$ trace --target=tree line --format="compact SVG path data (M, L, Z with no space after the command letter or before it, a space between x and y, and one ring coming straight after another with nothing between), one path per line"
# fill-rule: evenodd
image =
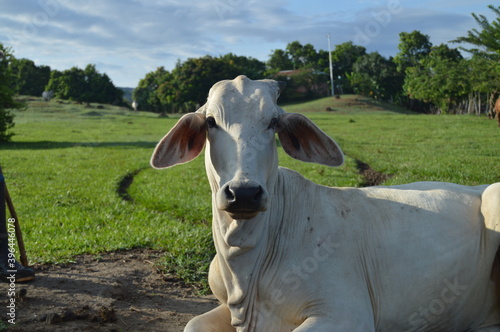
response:
M434 45L430 42L430 37L418 31L400 33L399 52L395 57L385 57L377 52L367 53L366 48L350 41L335 46L332 53L334 85L336 93L354 93L399 104L418 112L433 113L459 113L480 114L491 110L500 90L500 6L487 6L497 17L492 23L483 15L472 14L479 27L470 30L467 35L451 41L462 46L454 48L446 44ZM288 87L281 97L281 101L291 101L300 98L312 98L327 94L327 90L319 90L317 86L330 86L329 51L316 50L313 45L293 41L283 49L273 50L266 62L250 57L236 55L231 53L217 57L207 56L178 61L174 69L168 72L163 66L145 75L134 90L133 95L141 110L163 113L193 111L205 102L209 88L218 81L244 75L252 79L272 78L287 81ZM12 94L40 96L44 90L53 90L56 98L80 101L118 104L123 103L123 91L115 87L108 76L97 71L95 65L90 64L84 69L74 67L65 71L52 70L47 66L37 66L30 59L17 59L0 42L0 49L4 55L0 63L0 133L5 133L14 123L8 109L22 107L12 98ZM464 58L459 50L469 53L470 57ZM469 49L462 45L472 45ZM294 93L301 90L301 94Z
M393 102L418 112L429 113L459 113L480 114L491 110L500 90L500 38L500 7L488 6L498 17L491 23L482 15L472 14L481 30L473 29L465 36L449 42L473 45L473 48L454 48L446 44L434 45L430 42L430 37L418 31L400 33L399 52L395 57L385 57L377 52L367 53L366 48L349 42L337 45L331 53L333 64L333 74L336 93L355 93L381 100ZM205 101L208 89L216 82L243 74L253 78L271 78L288 81L288 86L281 98L282 102L301 98L319 97L316 87L321 84L330 86L328 51L315 49L313 45L293 41L283 49L274 49L265 63L256 59L228 54L217 57L207 56L179 62L171 72L161 67L145 76L134 91L133 96L143 110L158 112L185 112L194 110ZM459 49L470 53L471 57L465 59ZM305 92L299 95L293 93L300 88Z
M205 102L208 91L214 83L224 79L234 78L239 75L245 75L252 79L263 79L266 68L264 63L251 57L239 56L230 53L219 57L207 56L189 59L184 62L178 61L173 71L168 71L164 67L160 67L145 76L134 90L133 98L138 103L141 110L156 112L186 112L191 111Z
M98 72L94 64L89 64L83 70L77 67L73 67L63 71L53 70L48 66L43 65L37 66L32 60L26 59L18 59L10 55L6 70L10 76L9 83L10 87L16 94L20 95L41 96L44 91L53 91L56 98L84 102L89 102L113 104L123 104L123 92L115 86L107 74Z
M63 71L53 70L48 66L43 65L37 66L32 60L15 58L11 49L0 43L0 142L10 140L13 134L10 130L14 125L14 118L12 110L26 108L23 103L15 99L16 95L42 96L44 91L53 91L56 98L67 100L72 100L82 102L91 102L111 104L125 104L122 90L114 86L110 78L104 73L99 73L94 65L90 64L83 69L75 67Z
M9 70L9 61L12 57L8 50L4 48L2 44L0 44L0 142L9 140L13 134L9 131L14 125L14 117L10 110L17 109L23 109L24 105L21 103L15 100L15 92L10 83L11 77Z

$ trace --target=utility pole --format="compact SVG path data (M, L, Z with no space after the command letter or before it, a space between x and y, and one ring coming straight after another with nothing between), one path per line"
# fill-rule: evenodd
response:
M331 95L334 96L334 88L333 69L332 60L331 49L330 38L330 34L327 35L328 42L329 60L330 77L331 83Z

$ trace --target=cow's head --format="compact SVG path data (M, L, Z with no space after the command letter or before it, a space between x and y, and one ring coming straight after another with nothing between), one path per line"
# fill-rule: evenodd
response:
M151 165L155 168L165 168L188 162L198 156L206 143L206 169L214 196L215 209L226 212L233 220L251 219L269 208L269 192L277 178L278 162L275 136L276 132L284 149L291 157L307 162L312 162L332 166L340 166L343 162L343 154L337 144L303 115L284 112L276 103L282 84L272 80L253 81L244 76L240 76L235 79L218 82L211 89L206 104L195 113L185 114L158 144L151 159Z

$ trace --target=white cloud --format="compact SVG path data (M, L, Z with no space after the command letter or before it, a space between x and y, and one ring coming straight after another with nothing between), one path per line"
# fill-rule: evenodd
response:
M211 0L204 2L181 0L158 1L150 0L109 0L105 1L89 0L78 1L64 0L36 0L16 1L0 0L2 8L0 12L0 41L8 46L12 46L16 56L36 60L37 64L45 64L60 70L76 66L83 67L89 63L95 63L100 71L106 72L118 85L135 86L146 73L161 66L172 70L178 59L208 55L220 55L230 52L266 60L273 49L286 47L287 43L296 40L314 45L316 49L327 49L326 33L331 33L333 45L356 39L359 30L371 32L369 44L365 45L369 51L378 51L384 55L396 55L399 32L418 30L430 35L434 44L448 41L462 35L475 26L468 7L462 12L446 11L446 6L439 5L450 0L432 1L433 6L401 0L402 12L391 15L389 24L378 23L373 14L387 9L391 0L361 3L326 4L322 1L283 0L275 1Z

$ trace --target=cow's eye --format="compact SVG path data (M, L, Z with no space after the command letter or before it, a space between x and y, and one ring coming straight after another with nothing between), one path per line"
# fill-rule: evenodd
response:
M211 117L207 117L206 122L209 128L216 128L217 126L216 122L214 118L210 116Z
M273 118L270 123L269 125L269 129L276 130L279 125L279 121L278 118Z

